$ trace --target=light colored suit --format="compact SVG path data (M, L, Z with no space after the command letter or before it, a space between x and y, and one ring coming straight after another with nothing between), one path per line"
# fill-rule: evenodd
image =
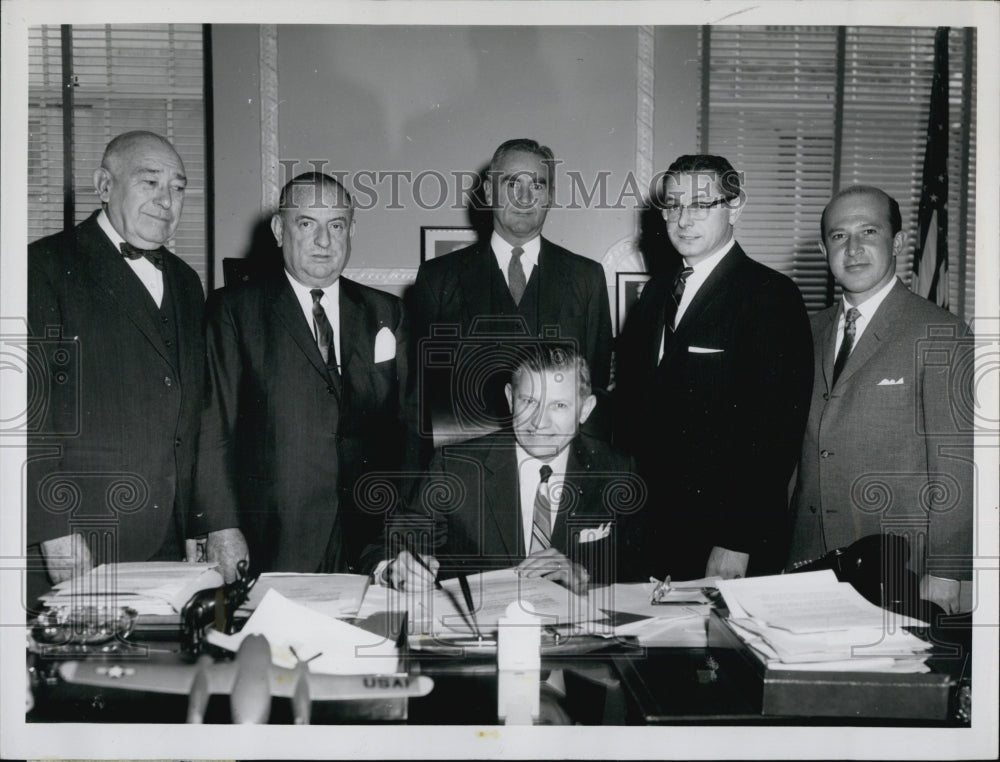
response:
M897 281L865 329L835 386L832 382L839 303L811 317L816 359L813 394L793 500L794 528L789 564L818 557L872 533L891 532L909 537L915 557L910 562L917 572L957 579L970 577L973 521L971 406L972 339L967 327L959 318L914 294Z

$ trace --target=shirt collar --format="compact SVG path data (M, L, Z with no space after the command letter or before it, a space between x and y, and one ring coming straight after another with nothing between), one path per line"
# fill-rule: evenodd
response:
M110 240L116 249L120 250L121 244L126 241L117 231L113 226L107 214L106 210L102 208L97 217L97 223L101 229Z
M512 251L513 245L504 240L495 230L491 237L491 246L496 255L501 262L502 267L506 267L512 255ZM540 251L540 244L541 240L540 236L537 236L521 245L523 252L521 260L524 264L536 265Z
M695 273L700 279L707 278L726 254L730 251L735 244L735 238L732 234L725 243L706 258L700 260L697 264L689 265L685 262L685 266L690 266L694 269Z
M550 479L550 483L554 480L562 480L565 475L568 464L570 445L565 447L550 460L541 460L531 455L515 441L516 457L520 472L530 465L537 475L543 465L549 465L553 473Z
M858 309L862 317L866 321L870 321L881 304L895 285L898 279L893 276L880 290L860 304L853 304L849 299L847 294L844 294L840 319L843 320L846 314L846 311L852 307Z
M285 269L285 274L298 300L311 311L312 307L312 299L311 292L315 287L306 286L298 281ZM339 305L339 277L332 284L322 289L324 293L324 298L330 300L333 305Z

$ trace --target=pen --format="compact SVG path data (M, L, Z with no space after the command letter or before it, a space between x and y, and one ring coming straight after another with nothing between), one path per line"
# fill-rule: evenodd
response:
M434 578L434 583L435 589L439 590L443 589L441 582L437 578L435 573L416 550L412 535L407 534L405 540L405 548L421 567L428 571Z
M465 575L458 575L459 584L469 611L471 623L480 642L483 637L478 625L473 601L470 588L467 579Z

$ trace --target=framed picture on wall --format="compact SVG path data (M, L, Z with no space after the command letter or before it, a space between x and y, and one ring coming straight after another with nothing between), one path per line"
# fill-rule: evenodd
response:
M628 313L638 300L645 284L651 277L650 273L638 272L617 272L616 277L616 285L617 333L620 334L625 322Z
M421 262L452 252L476 242L477 236L475 229L470 227L447 227L421 226Z

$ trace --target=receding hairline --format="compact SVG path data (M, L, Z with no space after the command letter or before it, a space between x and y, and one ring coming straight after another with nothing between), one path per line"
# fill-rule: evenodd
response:
M353 220L354 208L354 201L349 191L335 178L323 173L305 173L294 178L286 183L280 191L276 213L281 214L303 208L310 208L310 204L289 203L295 198L296 194L310 190L313 194L312 198L314 205L318 200L315 189L320 188L324 191L332 191L339 201L344 202L344 207L349 213L349 217Z
M108 143L102 156L101 167L110 171L117 170L116 164L121 161L128 152L146 144L154 144L166 150L176 158L181 167L181 174L184 175L184 169L183 160L173 145L163 136L153 132L137 130L119 134Z
M824 208L821 214L821 240L825 239L827 215L830 209L838 202L845 198L856 196L868 196L880 199L885 203L884 211L891 230L894 226L893 215L893 204L895 199L882 189L875 186L865 185L853 185L839 191L831 198ZM899 231L892 230L894 235Z

